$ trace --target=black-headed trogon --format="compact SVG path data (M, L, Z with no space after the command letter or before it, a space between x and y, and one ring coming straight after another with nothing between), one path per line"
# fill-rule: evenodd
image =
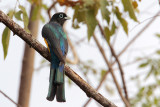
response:
M64 67L66 55L68 51L68 46L67 37L64 31L63 30L63 25L66 20L70 19L70 17L67 17L67 15L65 13L61 12L54 14L50 20L49 23L45 24L42 29L42 35L47 45L49 51L51 55L51 62L50 71L49 84L49 88L47 98L47 100L52 101L56 95L57 102L64 102L66 101L65 97L65 93L64 74Z

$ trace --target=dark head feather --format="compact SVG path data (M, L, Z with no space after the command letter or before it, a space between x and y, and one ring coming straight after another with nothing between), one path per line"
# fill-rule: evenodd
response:
M57 13L55 13L52 17L50 21L51 22L56 22L60 24L62 27L64 23L64 22L70 18L68 17L67 16L65 13L61 12Z

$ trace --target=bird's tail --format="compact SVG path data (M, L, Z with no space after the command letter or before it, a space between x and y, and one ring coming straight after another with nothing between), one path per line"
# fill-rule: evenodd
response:
M57 85L57 87L56 98L58 102L65 102L66 101L65 98L65 88L64 75L64 64L60 64L59 68L56 70L55 78L55 82Z
M54 82L56 69L53 68L51 64L50 71L49 84L48 95L47 96L47 100L52 101L54 99L56 92L57 86Z
M47 100L52 101L54 98L56 94L56 98L58 102L63 102L67 101L65 99L65 93L64 86L65 88L64 79L64 64L60 65L58 68L54 69L56 67L51 66L53 65L51 64L50 74L49 85L49 89L47 97Z

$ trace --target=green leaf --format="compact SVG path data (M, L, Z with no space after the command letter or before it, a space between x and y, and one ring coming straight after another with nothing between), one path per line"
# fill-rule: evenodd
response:
M157 105L158 105L159 100L155 97L154 100L154 104Z
M88 36L88 40L90 40L91 36L93 36L94 31L97 24L96 15L96 10L93 8L88 10L85 12L85 19L87 26L88 30L87 28Z
M13 17L14 11L12 10L10 10L7 15L12 19Z
M104 30L107 42L109 43L111 35L111 33L108 27L105 27Z
M7 27L6 27L3 32L2 37L2 42L4 55L4 60L6 58L8 51L9 42L10 38L10 29Z
M48 10L48 8L46 4L42 4L42 7L46 10Z
M101 12L103 19L105 19L108 23L109 25L110 19L110 11L105 7L109 5L107 1L108 0L100 0L100 6Z
M27 32L29 32L28 28L29 20L26 10L23 6L19 5L19 7L23 13L23 16L24 28Z
M160 38L160 34L157 33L156 35L159 39Z
M72 23L72 27L76 29L80 27L79 26L78 24L81 22L84 22L85 20L84 16L85 12L85 11L80 8L79 6L75 6L74 9L74 13ZM80 10L81 10L81 11L80 12Z
M70 78L68 78L68 83L70 87L72 84L72 82Z
M145 62L139 65L139 68L143 68L147 66L149 64L148 60L147 62Z
M123 18L122 17L122 13L120 12L118 7L117 6L115 11L117 19L119 20L123 27L123 28L127 35L128 35L128 25L127 21Z
M24 13L20 10L21 11L16 12L14 15L16 19L22 21L21 14Z
M160 50L157 50L156 52L159 56L160 54Z
M147 77L150 77L153 72L154 67L152 66L150 70L145 78L145 80L149 78Z
M106 73L106 70L101 70L101 81L102 79Z
M122 3L124 7L124 11L128 11L129 13L130 18L131 18L135 21L137 21L137 19L135 15L134 10L132 5L131 0L122 0Z
M111 34L112 36L115 32L117 28L117 27L113 21L111 30Z
M43 23L45 23L45 18L41 15L40 14L40 18Z

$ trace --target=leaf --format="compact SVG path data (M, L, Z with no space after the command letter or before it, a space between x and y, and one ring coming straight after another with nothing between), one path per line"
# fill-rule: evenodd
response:
M43 23L45 22L45 18L41 15L40 14L40 18Z
M159 56L160 54L160 50L157 50L156 52Z
M137 1L133 1L132 4L135 9L136 7L137 9L138 5Z
M68 83L70 87L72 84L72 82L70 78L68 78Z
M28 28L29 20L26 10L23 6L19 5L19 7L23 13L23 16L24 28L27 32L29 32Z
M122 14L119 10L117 6L116 9L117 10L115 10L117 18L120 22L122 24L123 28L127 35L128 35L128 25L127 21L123 18L122 19Z
M110 11L105 7L109 5L107 1L105 0L100 0L100 6L101 12L103 19L105 19L108 23L109 25L110 19Z
M42 7L46 10L48 10L48 8L46 4L42 4Z
M158 106L159 102L158 104L159 101L155 96L154 100L154 104Z
M105 27L104 30L107 42L109 43L110 41L111 33L108 27Z
M2 37L2 42L4 55L4 60L6 58L8 51L9 42L10 38L10 29L7 27L6 27L3 32Z
M160 38L160 34L156 34L157 37Z
M95 15L96 11L95 12L94 8L90 9L85 12L85 19L87 26L88 30L87 28L88 35L88 39L89 41L94 32L96 25L97 25L96 14Z
M106 86L105 84L105 88L107 92L111 95L115 94L114 93L114 90L112 86L107 84Z
M14 11L12 10L10 10L7 15L12 19L13 17Z
M115 32L117 28L117 27L113 21L111 30L111 34L112 36Z
M133 7L131 3L131 0L122 0L122 3L124 7L124 11L128 11L129 13L130 18L131 18L135 21L137 21L137 19L134 12Z
M106 70L101 70L101 80L102 80L106 72Z
M21 14L24 13L20 10L21 11L16 12L14 15L16 19L22 21Z
M73 21L72 26L72 27L76 29L80 27L79 26L78 24L81 22L84 22L85 20L84 16L85 12L85 11L80 8L79 6L75 6L74 9L74 13L72 23ZM81 10L81 11L80 12L80 10Z
M149 64L148 60L147 62L145 62L139 65L139 68L143 68L147 66Z
M150 77L153 72L153 68L154 70L153 65L145 78L145 80L149 78L147 77Z

